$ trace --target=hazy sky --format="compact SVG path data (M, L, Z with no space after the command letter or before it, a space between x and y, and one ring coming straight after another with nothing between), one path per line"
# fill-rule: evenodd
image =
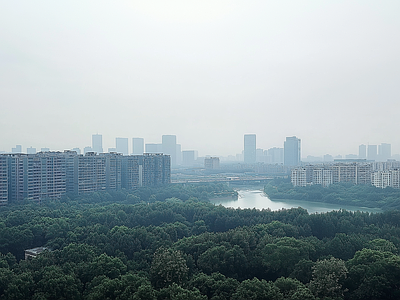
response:
M94 1L40 1L0 0L0 150L9 151L17 144L39 148L44 147L59 150L89 146L93 132L103 134L103 148L115 147L115 137L144 137L146 143L159 143L163 134L175 134L183 150L198 149L200 155L226 155L242 152L244 133L257 133L257 148L283 147L284 137L295 135L302 139L303 156L312 155L357 153L359 144L392 143L392 153L400 153L400 17L400 1L305 0L247 1L190 0Z

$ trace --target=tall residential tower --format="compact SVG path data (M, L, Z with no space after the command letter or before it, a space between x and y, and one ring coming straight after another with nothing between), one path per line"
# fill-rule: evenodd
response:
M289 166L296 166L300 164L301 160L301 140L299 139L295 136L291 137L287 137L285 142L284 143L284 165Z
M256 161L256 135L254 134L245 134L244 137L244 162L247 163L255 163Z

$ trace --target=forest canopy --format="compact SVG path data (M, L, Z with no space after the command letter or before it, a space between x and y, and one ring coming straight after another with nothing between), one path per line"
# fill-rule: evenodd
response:
M206 198L216 194L233 194L225 185L187 185L111 193L98 193L82 196L71 195L59 201L46 201L39 205L28 203L0 208L0 299L230 299L400 299L400 285L400 212L395 210L376 214L341 210L318 214L310 214L302 208L280 210L232 209L210 204ZM24 260L24 249L42 246L51 249L32 259Z

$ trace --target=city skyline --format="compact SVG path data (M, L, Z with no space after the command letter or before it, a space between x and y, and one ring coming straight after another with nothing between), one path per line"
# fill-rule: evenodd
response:
M260 148L256 141L258 136L255 134L244 134L242 138L244 137L244 143L242 143L242 150L237 153L231 153L227 155L218 155L212 154L198 155L198 149L189 149L177 143L178 139L176 135L162 135L160 143L147 143L144 138L137 138L118 137L114 139L114 143L112 147L104 147L102 134L97 133L92 135L92 145L81 148L77 147L65 149L38 148L26 147L26 152L21 144L11 148L11 151L0 151L0 153L23 153L32 154L40 152L72 150L83 154L93 151L97 153L106 153L117 152L126 155L140 155L144 153L162 153L171 155L172 166L185 165L183 161L183 152L196 152L196 157L206 157L217 156L226 160L239 161L250 163L260 162L269 163L283 163L285 144L289 141L289 145L292 140L296 140L299 144L295 148L298 150L289 151L292 157L294 155L300 158L291 158L295 162L294 166L299 162L333 161L333 159L365 159L379 161L385 161L388 159L395 159L400 160L400 154L392 153L392 145L389 143L383 143L375 145L365 144L358 145L358 150L351 153L334 155L327 153L317 156L303 155L303 146L300 142L301 139L295 136L291 137L286 137L286 141L283 141L283 147ZM246 144L251 153L246 161L245 155ZM284 164L292 165L294 162L288 162ZM94 149L105 149L101 152ZM133 150L136 146L139 150ZM235 160L229 158L235 157ZM131 140L131 145L128 144ZM295 155L294 152L299 152Z

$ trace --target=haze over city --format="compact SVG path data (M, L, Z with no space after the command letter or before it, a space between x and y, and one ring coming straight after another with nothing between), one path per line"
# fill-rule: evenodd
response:
M253 133L257 135L257 148L283 147L285 137L296 136L302 139L302 156L358 154L358 145L391 143L393 155L400 153L400 143L397 132L400 125L399 111L400 43L398 38L400 1L359 1L138 1L70 1L66 3L50 1L3 1L0 6L0 32L0 151L9 151L18 144L28 147L47 147L54 151L90 146L92 133L102 134L104 150L115 146L115 137L143 137L146 143L160 143L163 134L175 134L182 150L197 149L200 155L233 155L243 150L243 134Z

